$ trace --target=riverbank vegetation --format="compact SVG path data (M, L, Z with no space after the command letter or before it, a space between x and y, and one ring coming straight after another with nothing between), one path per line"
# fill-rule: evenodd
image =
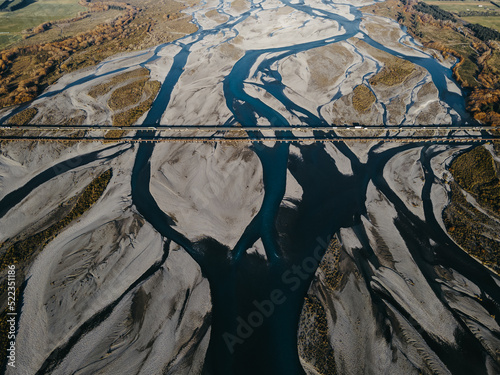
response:
M327 287L333 291L338 289L342 283L343 279L343 275L340 269L340 261L341 247L340 243L336 237L330 242L330 243L321 262L319 266L325 277L325 283Z
M480 146L463 154L455 159L449 168L455 180L450 182L450 203L443 212L443 219L447 230L450 235L463 249L500 274L500 238L498 234L500 215L500 183L497 168L491 154L484 147ZM466 196L466 192L480 205L480 209L476 208Z
M139 87L137 89L144 100L140 101L134 106L116 114L113 117L113 126L129 126L133 124L145 113L149 110L161 86L160 82L156 81L151 81L142 81L142 85ZM125 86L123 93L119 94L124 97L128 90Z
M180 12L192 4L194 0L186 0L185 3L147 0L131 0L127 2L80 0L88 10L77 17L62 21L47 22L25 31L25 39L17 42L8 49L0 51L0 108L23 103L34 99L48 86L64 74L84 67L94 65L117 53L141 50L151 46L175 40L183 35L196 31L196 26L190 23L190 17Z
M440 8L412 0L388 0L388 1L363 8L364 11L370 12L395 19L401 24L407 27L408 32L420 41L426 47L439 51L443 59L454 58L458 60L453 69L454 77L469 94L467 98L467 108L477 120L490 125L500 125L500 112L497 104L500 100L500 42L495 40L496 34L495 30L486 31L484 27L470 24L456 19L454 15Z
M328 323L325 310L320 300L315 295L309 294L305 299L301 315L299 327L299 356L308 363L312 364L317 372L324 375L337 374L334 353L329 341L330 334L328 328ZM341 244L335 236L331 241L320 263L319 268L323 272L325 286L333 292L341 287L343 280L343 274L340 268L340 264Z
M113 126L127 126L131 125L139 119L143 114L149 110L161 86L160 81L151 81L149 71L145 68L140 68L117 75L105 82L93 87L87 94L93 98L98 100L102 97L109 94L107 102L108 106L113 112ZM118 133L109 133L109 138Z
M384 62L384 67L381 71L371 78L369 82L373 86L380 84L383 84L389 86L393 86L398 84L402 84L406 79L415 69L414 64L406 60L394 57L395 58L385 59Z
M333 375L337 374L334 353L329 341L328 323L325 310L317 297L313 295L309 295L305 297L302 313L300 317L298 341L299 343L299 354L301 358L314 367L318 374L325 375Z
M7 123L10 125L25 125L29 123L35 116L38 112L39 111L35 108L32 107L25 109L16 114L11 117Z
M494 161L489 151L482 147L477 147L472 150L462 155L455 159L450 167L450 171L457 182L464 190L473 195L480 204L493 212L500 213L500 183Z
M145 86L149 79L149 73L147 75L140 77L132 82L118 88L113 91L108 101L108 106L114 111L123 109L129 106L135 106L140 102L143 95Z
M500 275L500 246L497 238L495 241L495 233L490 230L491 226L495 227L499 224L487 215L483 214L467 201L459 186L454 182L450 183L451 189L450 203L443 213L443 217L446 229L455 242L460 245L462 249L476 258Z
M365 85L360 85L355 87L353 91L353 95L352 99L353 107L359 112L364 112L368 110L375 102L376 98L372 91Z
M435 19L438 20L445 20L456 21L455 17L450 13L443 10L437 6L433 5L428 5L427 3L423 2L418 2L414 5L414 9L419 12L429 14Z
M114 76L110 79L105 82L95 86L88 92L88 95L95 99L99 97L103 96L110 92L114 87L128 80L147 77L149 75L149 71L145 68L139 68Z

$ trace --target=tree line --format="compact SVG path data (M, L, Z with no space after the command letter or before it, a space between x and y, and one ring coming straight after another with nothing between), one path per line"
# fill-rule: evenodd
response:
M468 24L467 27L472 30L477 38L483 41L496 40L500 40L500 33L497 31L493 29L486 27L483 26L479 24Z
M415 10L420 12L429 14L435 18L435 19L440 20L446 21L447 20L454 22L456 21L456 19L452 14L448 12L443 10L437 6L433 5L430 5L423 2L419 2L413 6Z

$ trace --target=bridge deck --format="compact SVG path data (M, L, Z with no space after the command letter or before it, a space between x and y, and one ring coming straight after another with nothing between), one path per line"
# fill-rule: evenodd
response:
M217 131L221 132L236 131L240 130L245 131L260 131L264 130L277 131L320 131L324 132L345 130L366 132L379 130L398 131L406 130L417 131L439 130L442 131L490 131L496 129L489 126L445 126L439 125L417 126L352 126L324 126L320 127L302 126L289 126L285 127L273 126L245 126L237 127L233 126L229 127L221 126L175 126L161 125L147 126L149 125L136 126L118 127L105 125L101 126L97 125L73 125L69 126L47 125L20 125L18 126L0 125L0 130L14 129L25 130L53 130L70 131L81 130L96 131L119 130L134 131L138 130L147 131L201 131L210 132Z
M0 126L0 140L13 141L88 141L143 142L247 142L251 141L272 142L328 142L345 141L368 142L376 140L385 141L410 142L480 142L500 140L500 131L495 128L483 126L393 126L389 127L375 126L342 126L320 127L297 126L287 127L266 126L252 127L192 126L136 126L124 127L102 126L68 126L27 125L23 126ZM105 134L111 130L119 130L121 134Z

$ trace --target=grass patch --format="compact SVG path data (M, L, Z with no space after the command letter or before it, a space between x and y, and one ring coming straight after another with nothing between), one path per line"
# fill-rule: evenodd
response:
M79 115L70 117L68 120L61 124L61 125L65 125L69 126L74 125L82 125L84 121L85 121L87 117L86 114L82 114L84 115Z
M94 65L115 54L137 50L142 50L148 47L171 42L198 29L190 22L191 18L180 11L194 4L194 0L185 0L181 2L159 2L155 0L131 0L109 9L106 1L92 2L91 10L84 13L85 19L65 19L55 24L54 11L49 19L52 23L48 30L34 34L22 34L30 38L14 43L9 50L1 51L0 72L2 76L0 83L0 108L23 103L34 99L48 86L52 84L63 74Z
M448 233L461 248L491 268L496 272L500 274L500 243L498 240L498 223L488 216L483 214L468 202L456 182L452 181L450 185L451 189L451 202L446 208L443 213L443 220Z
M216 17L221 14L215 9L213 9L211 10L206 12L205 15L206 16L210 18L212 18Z
M231 8L235 9L237 11L242 11L246 9L247 9L247 4L246 6L245 0L234 0L232 1L231 2Z
M369 5L361 8L361 11L367 13L373 13L382 16L391 18L396 19L397 10L402 8L401 2L397 0L388 0L383 2L374 4L375 5Z
M18 35L18 38L22 36L21 32L26 29L33 28L45 22L69 18L77 15L78 13L86 10L86 8L78 4L78 0L38 0L20 9L10 12L0 12L0 32L7 32ZM0 44L0 48L4 48L9 44ZM0 42L8 42L10 40L0 40Z
M375 101L376 97L368 87L364 85L359 85L353 90L353 94L352 101L354 108L359 112L364 112L368 110Z
M22 40L22 36L16 33L7 32L3 32L0 36L0 50L4 48L21 40Z
M474 24L476 23L481 25L487 27L500 31L500 11L498 16L492 16L484 17L478 16L466 17L462 17L460 18L470 23Z
M108 106L113 110L117 110L122 109L129 106L138 104L141 99L144 92L145 85L148 80L148 77L142 78L126 85L127 86L120 87L113 91L109 100L108 101Z
M490 153L484 147L480 146L456 158L450 167L450 171L457 182L463 189L473 195L480 204L496 213L500 212L500 184L495 167L494 161Z
M9 119L7 123L9 125L25 125L29 123L35 116L38 112L37 108L30 107L16 114Z
M228 19L228 17L224 15L219 13L216 9L213 9L205 13L205 16L217 22L222 23L227 21Z
M491 10L496 11L500 10L500 9L495 6L488 1L424 1L424 2L430 5L434 5L446 11L455 13L469 11L482 11Z
M383 69L378 73L370 79L370 84L374 86L379 84L383 84L389 86L393 86L398 84L402 84L406 79L415 69L414 64L406 60L396 58L385 60L385 65Z
M426 1L424 2L430 5L434 5L446 11L451 12L458 16L463 20L470 23L475 24L475 23L500 31L500 8L495 6L491 2L481 1Z
M123 112L117 114L113 116L113 126L129 126L135 123L143 114L149 110L161 86L161 83L157 81L147 81L144 86L144 91L147 96L147 99L143 101L138 105L134 107Z
M95 99L104 95L105 95L111 91L113 87L125 81L130 79L148 77L150 72L145 68L139 68L129 72L123 73L113 77L108 81L93 87L88 93L88 95Z
M111 130L107 132L106 133L104 137L105 138L111 138L109 139L121 138L125 132L126 131L120 130ZM109 141L103 141L106 142L111 142Z

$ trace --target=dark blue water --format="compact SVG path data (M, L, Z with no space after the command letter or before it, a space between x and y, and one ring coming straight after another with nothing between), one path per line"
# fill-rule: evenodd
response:
M317 238L326 238L344 226L354 226L364 211L366 187L375 168L369 167L380 163L399 151L395 150L379 155L372 154L371 163L363 167L351 153L353 165L359 169L353 177L343 179L335 173L329 157L318 144L307 149L312 159L307 162L316 172L306 180L296 171L296 178L304 189L304 202L300 206L296 234L287 234L294 240L286 246L276 228L277 218L283 215L279 208L285 192L287 170L290 162L288 144L276 144L273 148L254 142L254 150L262 163L265 194L261 208L244 232L232 251L212 239L191 244L171 228L172 220L160 210L149 192L149 160L153 154L154 145L140 145L132 178L133 200L138 209L161 234L181 244L199 264L204 274L209 280L213 307L211 339L204 369L205 374L229 375L236 374L304 374L297 357L297 330L302 304L313 274L296 290L292 291L283 282L281 277L288 268L309 256L317 244ZM293 4L282 2L314 17L326 18L337 22L345 29L345 33L336 37L284 47L247 51L224 79L223 88L227 107L232 111L232 117L226 124L239 123L254 127L261 117L272 125L286 127L291 124L279 112L245 92L244 86L256 61L264 54L274 54L272 58L262 60L256 70L263 78L258 86L272 95L304 123L310 125L326 125L319 115L311 113L288 99L284 93L285 87L278 71L272 68L273 64L291 55L351 38L359 32L361 13L352 6L351 11L357 18L352 22L332 12L314 9L303 3ZM173 90L186 65L192 45L206 36L232 27L252 13L260 12L260 8L255 7L238 20L232 16L228 22L210 30L199 29L189 44L179 44L183 47L174 58L174 63L151 110L143 123L147 125L161 123L161 117L168 106ZM236 333L237 317L247 317L252 311L251 301L266 299L274 288L284 291L287 302L277 307L274 315L233 352L228 351L227 343L221 338L226 332ZM380 44L365 35L364 40L369 44L395 56L407 59L428 70L439 90L440 99L463 116L465 112L463 98L447 91L445 77L451 77L451 72L431 58L407 57ZM263 241L267 262L255 260L245 252L259 239ZM330 174L324 181L312 182L326 171ZM325 192L329 189L330 205L325 205ZM318 206L323 206L323 215L319 214Z

